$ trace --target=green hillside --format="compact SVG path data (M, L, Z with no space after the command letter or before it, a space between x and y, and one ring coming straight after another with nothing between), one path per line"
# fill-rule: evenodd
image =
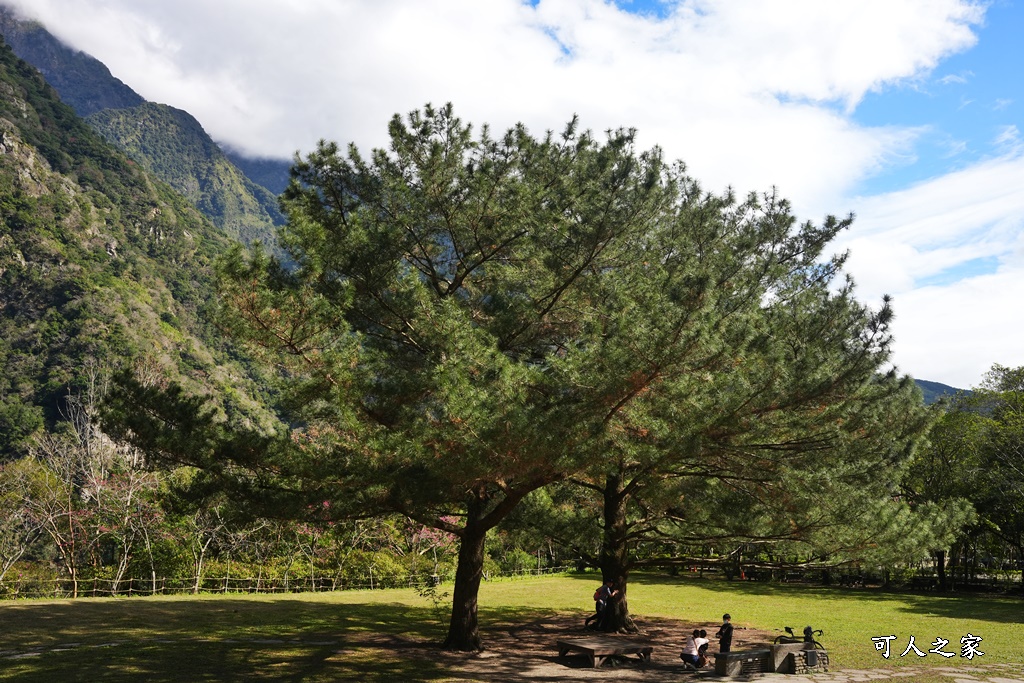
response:
M67 47L36 22L23 21L0 3L0 32L17 55L37 68L58 93L62 101L88 120L108 140L145 168L191 201L216 225L232 237L248 242L256 240L272 245L276 224L283 222L276 199L287 180L289 163L271 160L248 160L241 156L230 160L190 114L167 106L150 103L112 75L105 65L85 53ZM245 174L250 171L259 179L255 182Z
M240 367L225 363L215 332L204 320L203 309L214 298L212 260L229 246L229 240L185 200L115 150L67 107L33 67L17 58L5 43L0 42L0 365L6 369L0 379L0 459L19 453L28 434L59 419L63 396L81 389L91 368L145 367L156 380L179 379L196 391L230 396L234 407L260 420L267 419L259 404L246 397L255 391Z
M916 386L923 392L925 404L931 405L944 398L953 398L964 390L940 383L926 380L915 379Z
M274 240L274 225L283 222L275 196L249 179L228 159L195 118L184 111L160 104L144 103L128 109L106 109L91 115L86 119L101 135L189 200L228 235L246 242L258 240L271 245Z

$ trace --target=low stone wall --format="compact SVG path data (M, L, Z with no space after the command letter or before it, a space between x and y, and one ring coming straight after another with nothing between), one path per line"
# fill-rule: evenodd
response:
M827 651L814 649L807 650L799 651L791 654L793 673L797 674L818 673L829 670L829 660Z
M819 672L828 670L828 656L826 651L814 649L813 643L800 643L771 645L766 649L752 650L723 653L713 653L715 657L715 671L717 675L731 678L748 677L756 674L771 673L785 673L790 674Z
M769 647L772 659L772 667L769 671L783 673L794 673L792 669L792 660L791 655L804 651L809 644L801 642L797 643L776 644ZM814 644L810 644L812 648Z
M715 657L715 671L717 676L734 677L746 677L756 674L773 672L773 668L771 651L768 649L758 650L740 651L724 653L713 653Z

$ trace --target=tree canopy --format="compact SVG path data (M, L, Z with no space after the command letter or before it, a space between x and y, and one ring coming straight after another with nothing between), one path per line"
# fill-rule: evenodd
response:
M929 442L912 477L907 481L907 495L916 502L937 505L950 509L967 505L976 515L965 528L955 527L956 540L951 549L950 563L967 581L979 565L997 570L1019 568L1024 561L1024 400L1024 369L995 364L985 376L980 386L956 396L947 406L946 412L929 435ZM946 545L935 548L939 587L944 590L950 588L946 568Z
M793 487L792 506L812 506L820 479L839 466L845 487L860 481L866 496L887 495L885 465L902 463L926 421L896 376L880 377L888 356L888 305L875 313L854 302L851 283L835 284L844 258L823 256L826 245L851 219L798 225L787 202L772 194L738 199L704 192L679 163L667 163L658 149L637 152L632 130L609 131L602 142L573 119L560 135L533 136L520 124L498 137L459 121L450 105L392 118L389 147L364 154L326 142L297 164L282 204L290 220L279 234L290 268L258 250L234 252L223 267L221 320L226 329L279 369L281 402L294 428L287 434L258 434L220 424L191 401L128 385L129 404L145 408L122 414L122 431L169 458L198 465L254 496L262 492L304 514L345 516L392 511L455 535L461 543L447 647L478 649L477 601L486 535L531 492L572 475L616 486L615 493L680 476L781 496L782 486Z

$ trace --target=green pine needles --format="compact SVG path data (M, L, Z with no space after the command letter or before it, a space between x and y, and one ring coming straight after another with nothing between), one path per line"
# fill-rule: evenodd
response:
M599 138L571 120L562 133L534 137L522 124L495 138L486 126L475 134L447 105L392 118L389 148L363 153L325 142L295 166L283 203L290 219L279 235L293 268L260 251L235 251L222 265L221 324L278 371L281 404L293 426L289 434L244 439L221 426L204 446L182 435L177 461L193 461L253 496L266 495L285 509L322 518L395 512L457 536L460 549L446 647L465 651L480 648L476 611L487 533L511 514L528 494L558 482L572 482L591 493L604 541L597 564L624 589L635 544L646 534L794 539L860 521L851 506L822 503L856 489L864 501L892 500L891 487L928 421L910 382L887 372L891 313L887 301L875 312L854 301L852 284L839 278L844 256L826 257L827 244L851 219L798 225L787 202L772 194L745 198L707 193L657 149L636 151L634 131L622 128ZM136 413L132 433L171 432L184 421L149 395ZM617 601L611 628L629 628L625 599ZM165 454L176 450L167 433L158 441Z

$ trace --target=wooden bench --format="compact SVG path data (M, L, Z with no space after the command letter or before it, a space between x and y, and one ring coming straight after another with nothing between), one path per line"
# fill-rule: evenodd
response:
M653 651L653 646L646 642L637 641L611 636L593 636L584 638L561 640L557 641L560 657L565 657L571 652L577 652L588 656L592 667L599 667L609 656L636 654L644 662L649 662Z

